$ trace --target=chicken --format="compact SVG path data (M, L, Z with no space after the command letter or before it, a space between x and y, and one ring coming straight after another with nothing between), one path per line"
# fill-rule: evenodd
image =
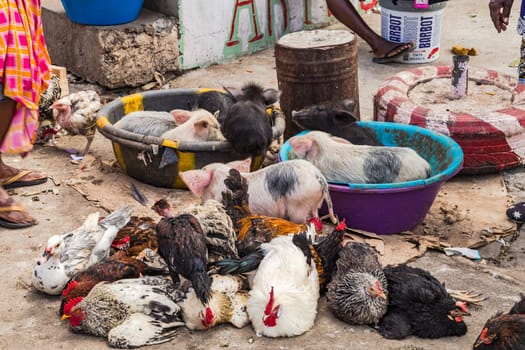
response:
M333 274L336 269L336 262L339 256L346 226L344 218L334 229L331 234L328 235L318 236L312 246L311 244L310 252L314 257L318 257L318 259L314 259L319 277L320 292L324 293L328 284L331 280Z
M443 285L427 271L418 268L414 268L403 264L395 267L388 266L383 270L387 278L389 298L389 306L386 314L378 325L379 333L386 338L395 339L401 339L413 335L423 338L437 338L449 336L461 336L467 332L467 327L463 320L464 310L456 309L456 303L450 296Z
M38 290L53 295L59 295L71 277L109 255L110 246L119 229L124 226L131 216L131 207L127 205L115 211L99 222L99 213L90 214L81 227L71 232L60 235L54 235L49 238L42 258L38 260L32 275L32 284Z
M166 217L161 219L156 228L159 246L159 255L163 258L167 265L174 284L180 283L179 274L191 281L193 287L198 297L202 303L206 305L210 296L211 279L207 272L207 267L208 263L206 241L204 234L198 220L194 216L187 214L183 214L175 217Z
M178 304L182 307L182 316L185 323L186 327L192 330L203 330L212 328L220 324L229 323L238 328L246 326L249 322L246 306L248 299L248 292L243 290L247 287L245 280L238 276L224 276L216 274L212 276L211 294L207 307L202 304L192 288L191 288L184 301Z
M341 250L336 264L337 270L328 286L327 297L327 305L336 317L350 324L375 324L386 314L388 303L387 281L377 257L371 247L363 243L349 242Z
M261 244L260 248L264 253L264 257L260 263L252 282L247 308L249 317L258 336L277 337L286 337L300 335L313 327L317 311L317 305L319 297L319 284L317 271L313 259L308 263L307 257L303 254L304 250L296 246L290 237L284 236L279 236L266 243ZM306 236L303 232L302 236Z
M195 216L199 222L203 230L206 239L206 243L208 250L208 261L211 263L224 259L235 259L239 257L236 245L236 236L231 219L223 208L222 204L215 200L209 199L201 204L193 205L186 207L177 213L178 215L183 214L189 214ZM173 216L171 206L165 199L161 199L154 204L152 209L157 212L160 216L167 217Z
M50 107L57 100L61 97L60 78L52 73L48 88L40 95L39 104L39 127L35 143L40 144L45 144L49 139L54 146L55 144L54 136L57 132L56 127L56 122L54 118L53 113Z
M489 319L485 324L480 334L473 345L473 349L480 350L486 349L501 350L525 350L525 296L522 295L521 300L515 304L508 314L499 313Z
M71 329L75 332L84 333L107 338L110 346L120 348L129 348L162 343L171 340L178 332L178 327L185 325L181 318L181 310L177 302L180 302L183 295L174 290L170 280L163 277L149 277L119 280L111 283L105 282L98 283L89 293L86 297L79 297L69 300L64 307L64 313L62 319L68 319Z
M269 242L273 238L282 235L296 234L308 231L308 224L297 224L284 219L255 214L251 214L249 209L248 186L246 179L242 177L239 171L235 169L231 169L228 176L224 182L229 191L222 192L224 208L231 218L237 235L237 248L240 256L243 257L255 252L261 243ZM315 225L318 232L322 231L322 221L318 218L313 218L312 221Z
M51 107L58 112L56 118L58 125L72 135L84 135L87 139L87 143L82 155L84 155L88 152L95 135L97 114L101 106L100 98L97 92L93 90L87 90L71 94L60 99L54 102Z
M112 243L112 247L118 250L123 250L127 252L129 256L138 257L144 250L148 248L156 252L158 248L158 243L155 229L156 227L156 223L151 217L142 217L132 216L127 224L120 229Z
M109 257L105 258L73 276L66 286L62 293L60 313L63 313L63 307L68 300L81 296L85 297L95 285L102 281L112 282L118 280L128 278L137 278L146 275L159 275L164 274L164 270L151 267L141 261L131 257L126 256L124 251L121 251Z

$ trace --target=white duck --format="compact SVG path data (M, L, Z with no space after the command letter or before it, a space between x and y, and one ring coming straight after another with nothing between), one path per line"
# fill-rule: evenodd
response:
M54 235L48 239L47 245L32 274L32 284L38 290L53 295L59 295L71 277L95 263L108 256L112 242L119 230L130 220L132 209L127 205L115 211L99 222L99 213L90 214L81 227L71 232L61 235Z

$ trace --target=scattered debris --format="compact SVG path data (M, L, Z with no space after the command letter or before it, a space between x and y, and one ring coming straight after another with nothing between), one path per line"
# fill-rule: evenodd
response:
M451 256L458 255L466 257L470 259L477 260L481 260L481 257L479 252L480 251L469 248L463 247L451 247L447 248L444 248L444 251L447 256Z
M140 191L139 190L134 183L131 183L130 189L131 187L131 193L133 198L140 203L145 206L147 205L149 201L147 197Z

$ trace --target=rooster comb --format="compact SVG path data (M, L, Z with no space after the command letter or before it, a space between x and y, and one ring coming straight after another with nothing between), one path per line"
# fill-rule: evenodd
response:
M65 315L69 315L71 312L72 308L82 301L83 299L83 297L77 297L69 300L67 302L64 307L63 312Z
M338 231L342 231L346 229L346 225L344 217L343 220L336 226L336 230Z
M67 285L65 289L63 290L62 295L62 296L66 297L71 291L74 288L78 285L78 282L75 280L71 280Z

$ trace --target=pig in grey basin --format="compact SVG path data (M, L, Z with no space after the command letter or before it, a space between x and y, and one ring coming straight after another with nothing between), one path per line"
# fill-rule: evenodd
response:
M383 122L357 122L365 128L372 128L380 142L386 146L400 146L412 148L430 164L432 169L430 177L419 180L395 183L381 184L339 184L329 183L329 189L335 212L340 219L345 218L347 226L381 234L392 234L411 229L423 221L443 183L454 176L461 170L463 162L463 153L460 146L451 138L417 126ZM288 141L282 145L279 155L281 161L288 161L291 148Z
M181 171L197 169L213 162L227 162L238 159L233 157L230 143L226 141L188 142L175 142L152 136L147 136L126 131L112 126L118 121L129 113L137 111L168 111L174 109L187 109L194 104L199 94L211 89L173 89L143 92L119 98L109 103L99 112L97 120L97 127L100 133L111 140L115 156L120 166L126 174L142 182L161 187L174 188L187 188L178 175ZM285 117L278 109L270 109L274 121L272 129L273 139L278 138L283 133L285 125ZM252 171L257 169L262 165L263 157L259 156L252 159Z

